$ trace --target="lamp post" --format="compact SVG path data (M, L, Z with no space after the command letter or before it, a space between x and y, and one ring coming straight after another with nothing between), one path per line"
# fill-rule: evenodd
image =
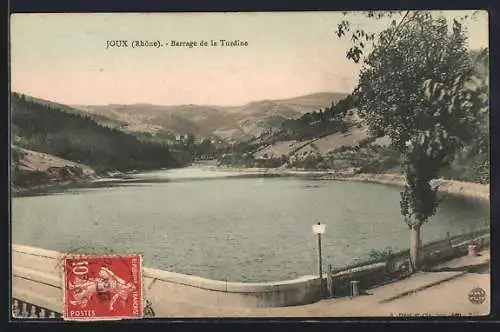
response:
M234 148L234 144L236 143L232 142L231 145L231 149L232 163L232 167L235 167L235 161Z
M323 284L322 262L322 250L321 239L321 235L325 233L326 227L326 225L319 222L318 223L312 226L313 232L315 234L317 234L318 244L318 262L319 266L320 286L320 297L323 298L324 289Z

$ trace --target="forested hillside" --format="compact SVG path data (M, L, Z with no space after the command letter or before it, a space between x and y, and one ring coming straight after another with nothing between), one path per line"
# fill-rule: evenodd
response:
M63 108L56 104L37 100L18 93L11 93L11 124L12 144L31 150L45 153L89 166L98 171L118 170L123 171L135 169L147 169L179 166L177 162L166 145L141 141L134 136L123 132L117 129L98 124L94 119L76 110L71 113L72 107Z
M334 103L328 108L316 110L306 113L297 119L290 119L284 122L281 126L281 136L285 137L288 139L302 140L327 135L338 132L346 132L350 125L353 125L346 119L353 113L354 103L352 96L350 95Z

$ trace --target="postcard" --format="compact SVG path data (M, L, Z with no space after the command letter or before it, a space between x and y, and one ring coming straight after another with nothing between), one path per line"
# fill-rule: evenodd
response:
M367 11L159 13L37 13L13 14L10 19L11 216L12 246L12 318L20 320L55 319L77 321L120 319L274 317L326 318L486 316L490 314L489 77L488 12L479 10L455 11Z

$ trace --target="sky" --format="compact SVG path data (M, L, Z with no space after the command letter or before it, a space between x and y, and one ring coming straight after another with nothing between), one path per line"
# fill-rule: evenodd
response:
M337 25L342 19L350 19L357 26L374 31L381 31L389 25L387 20L371 20L355 14L344 16L338 12L268 13L145 13L25 14L11 15L11 90L46 99L72 105L83 104L92 105L144 103L170 105L186 104L241 105L254 100L287 98L318 92L351 92L355 85L360 67L344 57L351 44L347 38L339 39L335 33ZM488 24L486 12L482 12L466 24L470 48L475 49L488 46ZM158 48L132 48L130 44L133 40L157 40L165 46ZM248 42L248 46L242 47L211 46L210 41L221 39ZM210 45L190 48L169 46L172 41L207 41ZM107 40L128 40L128 47L106 48ZM448 18L465 15L465 11L443 13Z

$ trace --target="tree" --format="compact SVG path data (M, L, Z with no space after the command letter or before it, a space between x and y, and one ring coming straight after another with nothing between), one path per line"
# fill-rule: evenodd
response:
M347 20L343 20L337 25L337 29L336 33L339 38L345 38L349 33L352 46L346 52L346 57L351 60L357 63L364 59L364 56L370 48L376 41L376 32L368 31L360 27L355 28L355 24ZM391 26L395 28L393 31L394 34L391 38L395 36L404 25L413 20L414 16L422 12L414 11L409 11L398 10L394 11L362 11L360 15L377 20L384 19L391 19ZM463 22L467 20L475 19L480 10L477 10L471 13L467 12L462 16L457 18L459 22ZM354 13L347 12L343 12L343 15L352 14ZM401 18L399 23L397 18Z
M472 65L466 45L466 39L460 22L454 19L451 33L445 18L432 16L429 12L405 12L398 25L394 19L389 28L380 33L378 40L374 44L373 50L364 60L357 86L353 94L361 116L366 120L371 131L378 136L388 135L391 139L393 147L403 155L406 182L400 203L402 216L411 231L410 257L413 269L419 269L420 229L436 213L439 202L437 187L432 185L431 181L438 178L441 170L452 162L456 151L479 135L479 121L481 114L488 111L488 97L481 84L470 84L475 80ZM363 54L359 50L348 52L346 56L356 62L360 60ZM370 40L375 39L370 34Z

